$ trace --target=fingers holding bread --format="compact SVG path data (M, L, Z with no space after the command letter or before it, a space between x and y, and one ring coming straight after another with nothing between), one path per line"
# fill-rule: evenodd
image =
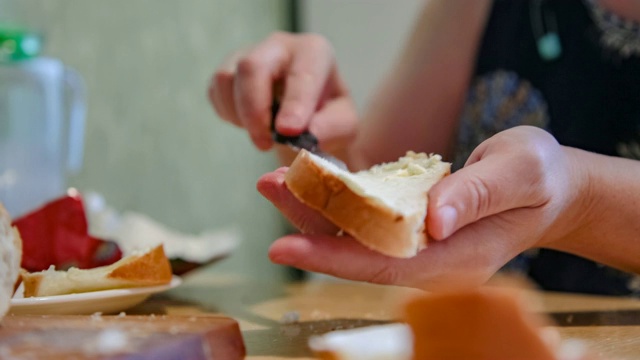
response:
M349 236L310 235L296 234L277 239L269 248L269 256L272 261L279 264L291 266L313 272L321 273L349 280L360 281L381 284L403 284L412 283L413 277L420 275L419 271L411 273L412 263L418 258L406 259L400 259L387 256L366 247L356 240Z
M424 222L427 214L427 196L440 185L444 186L455 180L456 175L446 177L450 168L437 157L411 153L397 162L373 168L365 172L348 173L313 155L302 151L288 170L281 169L264 177L258 188L290 218L297 219L312 214L319 231L314 234L290 235L277 240L271 247L269 254L272 261L315 272L319 272L352 280L417 287L429 290L447 290L480 285L485 282L502 266L516 255L533 246L541 231L539 225L545 223L544 214L527 208L517 208L490 215L458 229L444 241L431 241L426 249L420 252L422 239L426 238ZM345 230L346 236L335 236L322 217L328 219ZM398 218L390 218L390 214L399 214Z
M500 133L486 141L476 148L463 168L437 184L430 190L428 225L432 236L438 240L447 238L462 227L498 213L517 208L533 208L543 206L553 199L551 188L560 182L552 179L556 166L564 163L564 159L552 150L559 148L557 141L544 130L523 126Z
M285 236L275 241L269 249L269 257L275 263L291 266L308 271L321 273L349 280L368 282L378 284L407 286L432 291L454 290L476 286L486 282L497 269L503 264L502 249L497 249L493 243L477 241L471 232L479 230L472 228L464 229L459 239L457 234L449 241L435 242L412 258L395 258L370 249L349 236L312 235L298 234Z
M288 168L281 168L273 172L265 174L258 180L257 187L258 191L266 198L273 203L294 226L304 233L311 234L338 234L339 228L327 219L319 212L310 208L304 204L290 192L285 183L285 174Z
M396 162L379 165L365 171L353 173L339 169L316 155L301 151L289 169L282 168L261 178L258 185L259 190L299 227L308 234L291 235L279 239L270 247L269 256L273 262L353 280L417 287L430 290L445 290L478 285L485 282L511 258L531 245L530 240L536 236L536 229L526 228L532 215L518 209L492 216L464 227L451 235L447 241L430 242L427 249L423 251L427 239L425 223L430 192L437 186L455 176L447 177L451 168L436 155L409 153ZM520 225L530 236L522 241L511 241L513 224ZM338 227L344 230L345 236L334 236Z

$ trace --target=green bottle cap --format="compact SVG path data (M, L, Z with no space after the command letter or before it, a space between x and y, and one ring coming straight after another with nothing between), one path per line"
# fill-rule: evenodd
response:
M37 32L30 30L17 27L13 27L0 25L0 61L5 62L18 61L32 58L37 56L40 54L42 47L42 36Z

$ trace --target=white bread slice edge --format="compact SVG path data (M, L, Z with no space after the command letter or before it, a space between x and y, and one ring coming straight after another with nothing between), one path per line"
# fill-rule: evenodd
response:
M22 254L22 242L19 233L16 228L11 226L11 219L9 214L1 203L0 206L0 301L0 320L6 314L9 309L11 301L14 291L14 287L19 276Z
M162 244L150 250L140 253L133 253L110 265L89 269L70 268L66 271L57 271L52 268L44 271L32 273L24 272L21 275L24 288L24 297L35 297L50 296L113 289L160 285L167 284L171 281L172 275L170 263L165 254Z
M405 258L415 256L417 252L426 247L427 237L425 225L429 189L450 172L450 164L442 161L439 155L409 152L396 162L377 165L368 170L355 173L343 170L318 156L302 149L294 160L285 175L285 182L288 188L301 202L318 211L337 226L371 249L393 257Z

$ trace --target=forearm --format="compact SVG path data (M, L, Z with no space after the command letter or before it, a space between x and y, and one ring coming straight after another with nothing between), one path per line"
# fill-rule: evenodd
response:
M379 90L374 96L362 119L354 152L364 167L384 161L394 160L408 150L431 152L447 154L450 150L459 112L461 108L475 62L479 40L482 35L492 0L431 0L426 3L405 49Z
M623 270L640 273L640 161L600 155L574 149L567 149L573 159L573 163L580 168L579 173L585 186L578 193L581 197L575 201L574 209L569 209L569 220L578 226L565 237L553 243L550 247L585 257Z

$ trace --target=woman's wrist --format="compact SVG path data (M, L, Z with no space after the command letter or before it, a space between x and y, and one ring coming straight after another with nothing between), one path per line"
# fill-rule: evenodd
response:
M578 243L585 238L585 231L588 227L597 217L594 204L598 203L596 190L599 185L593 183L597 180L592 171L597 170L592 166L594 159L590 159L594 154L571 147L561 146L560 150L564 160L556 171L565 174L564 176L556 176L556 182L561 183L555 196L563 203L559 207L557 218L541 240L540 246L563 251L574 252L575 248L580 246Z

